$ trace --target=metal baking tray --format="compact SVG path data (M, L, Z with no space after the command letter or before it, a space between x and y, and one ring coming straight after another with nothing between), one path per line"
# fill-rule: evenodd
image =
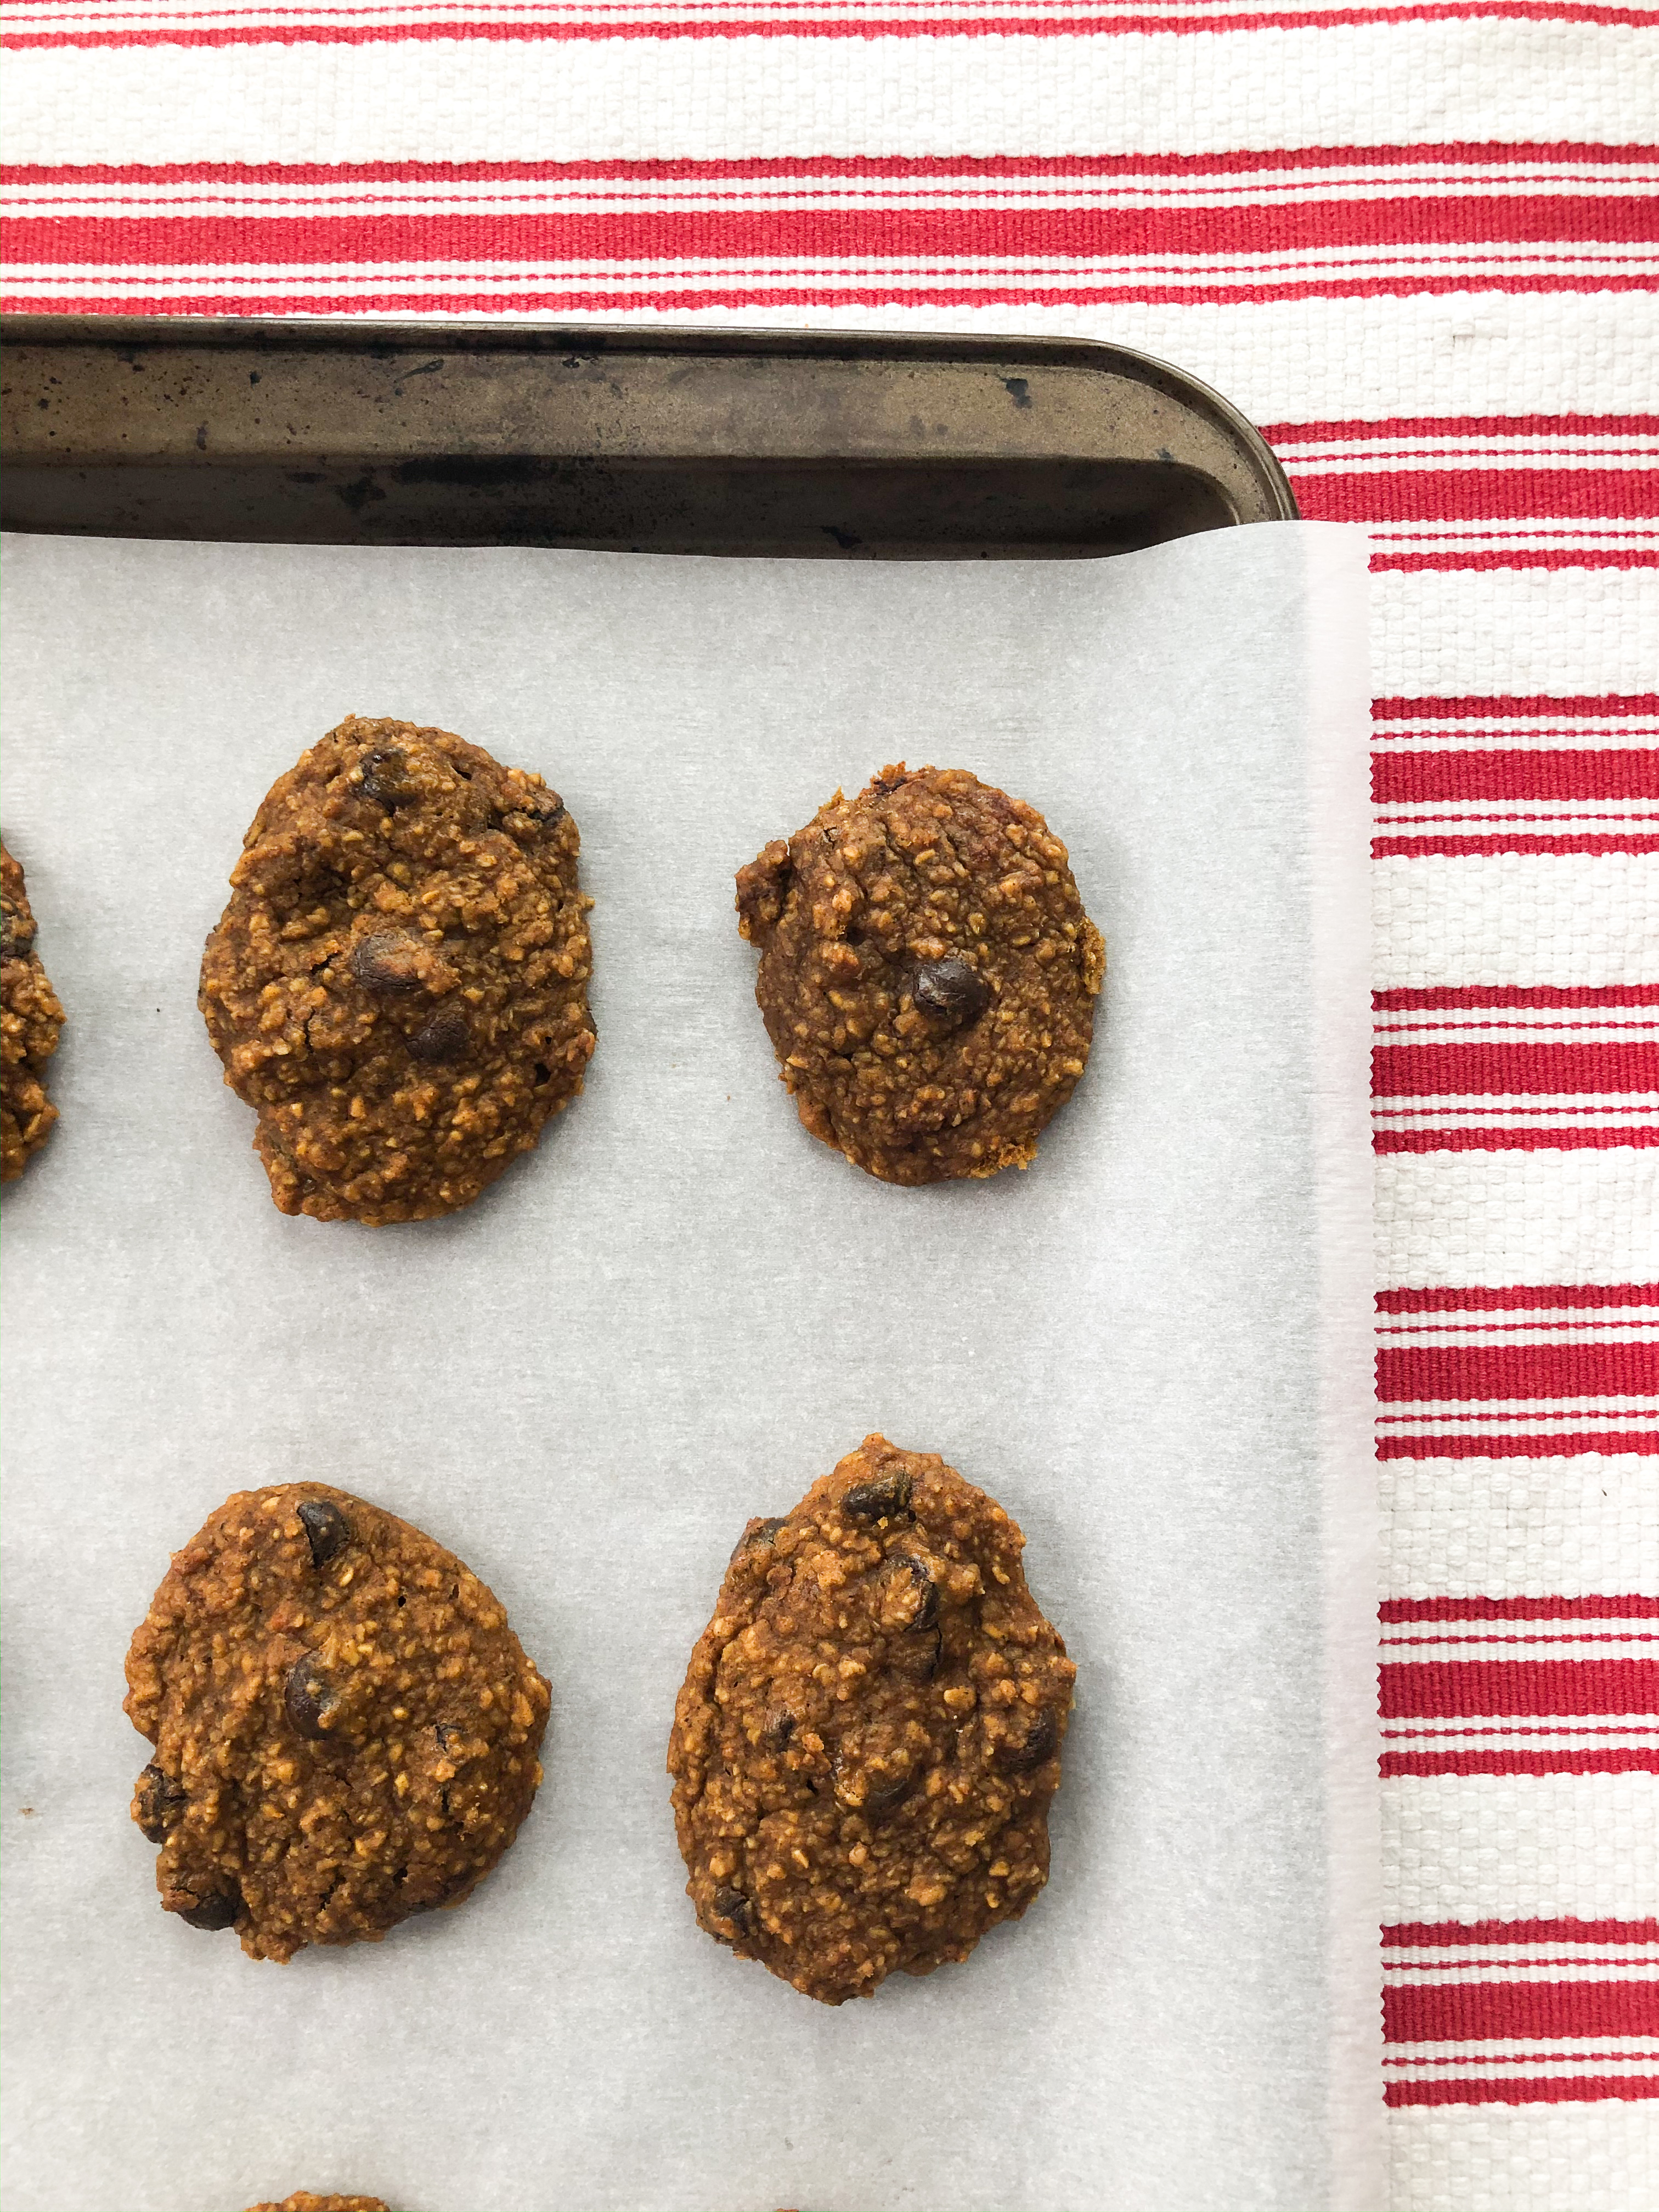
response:
M1293 495L1265 441L1226 400L1179 369L1107 343L1024 337L453 322L434 325L96 317L0 317L0 526L35 532L283 543L554 546L638 551L880 558L1107 556L1233 524L1295 518Z

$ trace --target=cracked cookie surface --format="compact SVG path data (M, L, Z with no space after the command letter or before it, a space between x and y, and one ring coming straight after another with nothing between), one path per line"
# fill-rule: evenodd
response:
M560 799L537 775L502 766L482 749L438 728L349 717L279 778L261 804L230 879L234 894L204 950L198 1000L228 1084L259 1115L255 1142L280 1211L378 1224L449 1213L475 1200L580 1090L596 1038L586 998L592 962L587 899L578 888L579 832Z
M27 892L23 869L0 843L0 1182L15 1180L46 1141L58 1115L44 1087L44 1070L57 1047L65 1015L35 949L36 925Z
M549 1686L524 1653L497 1599L463 1564L419 1530L361 1499L320 1484L300 1482L234 1495L173 1559L127 1654L125 1711L155 1750L134 1789L131 1816L159 1850L155 1877L163 1907L202 1930L234 1927L249 1957L286 1960L304 1946L377 1940L411 1914L460 1902L504 1855L527 1813L542 1776L537 1756L550 1711Z
M794 837L770 843L736 878L740 931L762 953L756 995L803 1127L878 1179L905 1185L988 1176L1031 1161L1041 1129L1071 1095L1085 1066L1105 966L1102 940L1083 909L1063 845L1036 811L963 771L898 766L886 768L851 802L838 792Z
M696 1647L677 1705L668 1757L678 1836L700 1926L808 1995L832 2004L870 1993L896 1968L917 1975L966 1958L988 1928L1023 1913L1048 1879L1048 1808L1056 1789L1076 1668L1025 1586L1020 1532L1003 1509L936 1455L902 1451L872 1434L783 1518L751 1520L731 1559L714 1615Z

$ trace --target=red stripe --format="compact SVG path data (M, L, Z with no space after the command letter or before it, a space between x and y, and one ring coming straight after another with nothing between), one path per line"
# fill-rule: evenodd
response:
M1419 1601L1400 1599L1384 1601L1379 1607L1379 1620L1385 1624L1504 1620L1555 1620L1659 1618L1659 1595L1596 1595L1576 1597L1550 1596L1495 1598L1442 1596ZM1495 1938L1498 1942L1534 1939Z
M1379 1778L1505 1776L1536 1778L1599 1773L1659 1772L1659 1752L1610 1750L1575 1753L1483 1752L1431 1753L1384 1753L1379 1760Z
M1586 0L1448 0L1448 4L1431 5L1419 3L1399 7L1243 13L1212 18L1170 15L1073 17L1060 21L1015 15L965 20L956 16L842 21L782 17L758 22L746 18L704 20L697 22L616 22L477 21L380 27L282 23L264 29L221 28L193 31L14 33L0 37L0 47L16 50L46 47L144 47L169 45L199 48L264 43L362 44L392 41L671 40L850 39L1013 36L1053 38L1125 34L1209 34L1264 29L1306 30L1346 26L1485 18L1652 27L1652 15L1644 9L1584 3Z
M1534 1285L1391 1289L1376 1293L1376 1310L1379 1314L1577 1309L1659 1306L1659 1283L1612 1285Z
M1659 2097L1659 2075L1522 2076L1450 2078L1387 2081L1384 2103L1394 2108L1420 2105L1435 2106L1502 2104L1573 2104L1609 2100L1639 2100Z
M1641 695L1510 695L1374 698L1372 704L1373 720L1542 718L1558 716L1600 720L1626 716L1659 716L1659 691Z
M1502 1435L1493 1432L1444 1436L1400 1436L1380 1438L1375 1449L1377 1460L1492 1458L1534 1459L1587 1455L1659 1455L1659 1430L1646 1431L1565 1432L1546 1435Z
M1659 415L1565 414L1556 415L1413 416L1341 419L1261 426L1263 434L1274 443L1348 442L1365 440L1459 439L1504 436L1546 436L1561 438L1585 434L1659 435ZM1632 156L1659 155L1659 149L1621 149Z
M1599 1006L1659 1005L1659 983L1591 987L1554 987L1542 986L1400 987L1373 993L1373 1007L1376 1012L1522 1007L1589 1008Z
M1659 1918L1626 1921L1613 1919L1586 1920L1569 1918L1513 1921L1411 1923L1385 1924L1381 1932L1384 1948L1473 1947L1556 1944L1576 1945L1599 1944L1633 1945L1659 1943Z
M1659 749L1584 748L1570 750L1468 750L1376 754L1372 766L1373 799L1378 804L1468 801L1659 798Z
M1446 1043L1378 1046L1372 1055L1374 1095L1385 1097L1538 1094L1659 1092L1659 1044L1631 1042L1603 1043Z
M1634 569L1659 566L1659 550L1574 547L1554 550L1525 549L1504 551L1445 551L1414 554L1374 548L1368 565L1376 573L1510 572L1535 569L1555 570Z
M386 263L718 260L948 257L1070 256L1083 259L1363 249L1380 245L1550 241L1632 243L1659 240L1659 196L1591 198L1563 194L1522 193L1438 198L1376 198L1264 206L1118 209L654 210L580 214L553 211L283 215L42 216L15 210L0 242L0 258L14 265L144 264L151 266Z
M1561 1343L1494 1346L1416 1346L1383 1349L1376 1354L1376 1395L1382 1402L1513 1400L1659 1394L1659 1341L1613 1343Z
M1646 1715L1659 1711L1659 1660L1623 1658L1616 1660L1471 1660L1389 1662L1380 1666L1380 1712L1389 1719L1590 1714Z
M1383 1994L1384 2039L1389 2042L1435 2042L1528 2039L1638 2037L1659 2034L1659 1982L1631 1980L1474 1982L1436 1985L1407 1984L1388 1988Z
M525 182L619 179L679 181L823 178L1048 177L1158 174L1200 178L1320 168L1336 170L1438 164L1467 167L1492 163L1508 168L1531 161L1608 167L1659 161L1659 144L1490 141L1310 147L1284 150L1055 155L850 155L491 161L240 162L0 164L0 184L283 184ZM1595 416L1391 418L1376 423L1345 422L1278 425L1269 434L1291 437L1492 429L1659 430L1659 416Z
M1659 1750L1601 1749L1585 1751L1553 1752L1477 1751L1436 1753L1384 1753L1379 1759L1379 1775L1383 1779L1405 1777L1581 1775L1595 1773L1659 1772Z
M1372 841L1372 857L1490 856L1505 854L1547 855L1638 854L1659 850L1659 836L1633 833L1545 836L1518 834L1477 836L1378 836Z
M1373 1139L1373 1152L1378 1155L1474 1151L1482 1152L1593 1149L1646 1149L1659 1146L1659 1128L1645 1126L1624 1127L1546 1127L1394 1130L1377 1131Z
M1292 459L1289 465L1303 514L1308 520L1379 521L1516 518L1641 518L1659 515L1659 469L1567 469L1518 464L1510 468L1448 468L1305 474L1298 472Z
M163 301L138 288L153 280L128 276L129 293L64 291L0 298L0 307L10 312L171 316L190 313L242 316L526 313L533 309L557 314L731 308L886 306L975 308L993 306L1141 304L1213 305L1322 298L1437 296L1466 293L1474 286L1513 296L1650 291L1653 279L1643 274L1617 275L1608 270L1582 275L1519 276L1491 268L1434 277L1405 272L1377 277L1279 283L1176 284L1081 283L975 288L951 284L830 283L814 289L703 285L678 289L459 290L412 289L243 294L222 289L171 294Z

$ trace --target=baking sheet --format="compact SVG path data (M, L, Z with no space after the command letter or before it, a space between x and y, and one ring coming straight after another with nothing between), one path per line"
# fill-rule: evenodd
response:
M5 546L4 813L69 1022L51 1079L62 1124L4 1205L5 1581L6 2203L16 2212L217 2212L299 2186L374 2191L407 2212L930 2208L930 2212L1298 2212L1380 2203L1368 1457L1364 540L1326 526L1236 530L1103 562L860 566L517 552L264 548L11 538ZM1079 1665L1048 1892L964 1965L830 2011L702 1936L684 1899L662 1765L675 1690L745 1517L784 1510L869 1429L945 1455L1022 1522L1031 1584ZM377 1231L280 1218L194 1008L197 963L246 824L270 781L348 710L440 723L548 776L578 819L593 913L599 1047L586 1094L483 1201L452 1220ZM473 1901L370 1947L264 1965L161 1914L126 1798L148 1750L120 1712L124 1649L172 1550L231 1489L306 1475L364 1493L451 1545L495 1588L555 1688L545 1787L514 1849ZM897 758L966 765L1038 804L1066 841L1111 964L1091 1066L1026 1175L915 1192L879 1187L804 1136L776 1078L731 906L733 869L830 793Z

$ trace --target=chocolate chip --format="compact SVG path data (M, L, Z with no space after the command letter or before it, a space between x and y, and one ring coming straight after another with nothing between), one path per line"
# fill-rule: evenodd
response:
M907 1634L890 1649L887 1662L891 1670L911 1680L924 1681L933 1680L942 1657L943 1632L936 1624L920 1632Z
M785 1517L757 1518L750 1520L729 1558L733 1560L741 1553L753 1547L769 1542L785 1524Z
M363 759L360 786L365 796L390 810L418 796L418 787L409 775L404 755L394 749L376 749Z
M917 1778L915 1770L890 1778L875 1778L855 1768L844 1773L839 1757L835 1765L835 1785L836 1796L842 1805L872 1821L882 1820L897 1808L911 1792Z
M351 1528L337 1508L326 1499L310 1498L301 1501L295 1510L308 1540L313 1565L319 1570L337 1555L351 1540Z
M324 1722L337 1701L337 1694L320 1668L313 1655L308 1653L294 1663L288 1674L284 1689L284 1707L289 1722L300 1735L310 1741L323 1741L326 1735Z
M359 940L351 953L351 968L357 982L376 997L396 997L420 992L423 985L416 963L421 948L416 939L403 931L377 933Z
M938 1622L939 1598L937 1585L923 1560L909 1555L896 1554L889 1561L890 1570L896 1576L908 1576L915 1590L915 1612L904 1626L913 1631L932 1630Z
M841 1500L842 1512L854 1518L874 1520L898 1517L909 1512L912 1485L908 1473L895 1468L872 1480L849 1488Z
M781 1752L785 1748L794 1734L796 1724L795 1715L786 1707L780 1707L768 1716L763 1725L760 1740L763 1747L774 1752Z
M742 1936L750 1934L752 1924L750 1901L741 1892L731 1887L722 1887L714 1890L711 1901L711 1911L715 1917L732 1923Z
M180 1784L153 1761L142 1771L136 1785L132 1810L134 1819L148 1841L158 1844L163 1842L167 1826L179 1817L185 1802L185 1793Z
M453 1009L439 1012L410 1037L407 1048L412 1059L428 1063L450 1063L460 1059L468 1050L471 1040L466 1017Z
M550 830L565 815L565 806L557 794L544 787L529 790L520 798L516 796L501 812L501 824L511 835L520 836Z
M1032 1723L1024 1738L1018 1742L1002 1741L997 1762L1007 1771L1020 1772L1032 1770L1053 1755L1058 1739L1058 1727L1054 1710L1045 1707Z
M914 972L910 986L913 1006L934 1020L954 1029L977 1020L990 1004L992 994L988 983L969 963L954 956L941 961L920 963Z
M237 1887L233 1884L227 1889L210 1891L201 1895L197 1904L179 1910L178 1916L193 1929L212 1932L231 1928L244 1908L244 1901Z

